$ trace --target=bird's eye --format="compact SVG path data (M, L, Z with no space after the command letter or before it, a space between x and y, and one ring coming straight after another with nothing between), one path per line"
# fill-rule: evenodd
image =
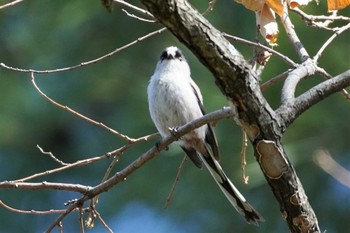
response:
M183 59L183 57L181 53L182 52L176 51L175 56L175 58L179 59L181 62Z

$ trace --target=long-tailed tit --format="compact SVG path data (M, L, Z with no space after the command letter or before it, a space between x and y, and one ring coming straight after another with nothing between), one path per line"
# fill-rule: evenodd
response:
M148 88L148 99L150 115L155 125L162 137L166 137L171 133L170 129L181 126L191 121L201 117L205 114L201 92L198 87L191 78L190 69L188 64L182 52L176 47L168 47L162 53L158 62L154 73L151 78ZM248 223L258 225L258 221L264 221L262 217L245 199L228 178L219 164L219 153L217 141L213 131L212 127L208 124L194 130L180 138L177 142L191 160L197 167L201 168L203 162L218 185L227 198L237 211L245 218Z

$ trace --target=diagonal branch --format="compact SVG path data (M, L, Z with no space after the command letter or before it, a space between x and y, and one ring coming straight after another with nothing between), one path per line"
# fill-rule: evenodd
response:
M216 84L228 99L232 107L237 113L235 120L246 132L254 148L256 157L268 183L280 205L281 211L288 224L289 228L292 232L320 232L316 216L292 165L289 161L281 141L282 136L285 129L283 119L276 115L261 93L257 76L250 65L236 49L223 37L222 33L215 28L196 10L185 0L140 0L154 16L161 23L195 54L198 58L214 75ZM302 56L301 60L305 61L308 56L302 44L298 51Z
M51 224L45 232L51 232L54 227L61 221L71 212L76 208L82 205L86 201L102 193L107 191L117 184L125 180L127 176L128 176L144 165L146 163L158 155L161 151L165 149L173 142L182 136L195 129L209 123L218 121L222 119L229 118L233 117L233 113L230 108L224 108L208 114L185 125L178 128L177 129L176 135L170 135L160 141L157 145L153 147L138 158L122 170L118 172L113 176L104 182L92 188L88 191L79 199L73 204Z
M342 90L344 88L350 86L350 69L332 78L327 80L319 84L297 97L294 101L292 105L283 105L275 111L282 119L283 117L285 124L286 122L286 127L292 123L296 118L312 106L319 102L328 96Z

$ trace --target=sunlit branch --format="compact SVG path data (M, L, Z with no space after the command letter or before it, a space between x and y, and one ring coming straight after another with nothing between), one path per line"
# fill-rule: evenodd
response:
M44 181L35 183L36 182L20 182L6 181L2 181L4 182L0 182L0 189L11 189L32 190L62 190L67 191L78 192L83 194L87 192L91 189L91 186L88 186L77 184L60 183L48 182Z
M223 33L221 34L225 37L241 43L256 47L261 48L273 54L279 58L283 61L290 66L295 67L298 65L287 56L284 55L273 49L261 44L262 43L254 42L250 41L242 38L227 34L228 33Z
M309 76L314 74L316 71L316 66L314 62L310 59L299 66L295 69L288 73L288 75L286 79L282 88L281 95L281 102L284 106L285 105L291 104L294 100L295 93L297 85L302 79Z
M155 19L153 15L148 11L138 7L129 3L124 1L125 0L113 0L113 2L119 4L135 11L149 17L150 18L154 21L155 21Z
M342 33L350 29L350 23L346 25L338 30L324 43L323 44L317 53L314 57L313 59L317 64L318 59L319 59L323 52L327 47L327 46L331 44L334 39Z
M335 31L339 29L335 28L331 28L330 29L329 24L336 22L334 21L341 21L350 22L350 17L346 17L341 15L339 16L335 14L338 12L334 11L333 11L331 15L327 16L323 15L311 15L307 14L298 8L297 7L295 8L291 8L290 10L301 16L301 18L307 22L311 26L327 30L331 31ZM319 22L319 21L323 21L324 22Z
M25 0L16 0L2 5L0 5L0 10L5 8L8 7L13 6Z
M301 62L305 62L310 57L304 46L300 40L294 28L295 28L290 19L287 8L287 4L285 1L284 6L285 4L285 8L283 16L281 18L281 22L286 32L289 39L293 45L301 61Z

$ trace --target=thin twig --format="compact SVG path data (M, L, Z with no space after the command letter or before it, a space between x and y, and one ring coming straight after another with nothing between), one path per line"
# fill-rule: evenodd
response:
M250 46L254 46L260 48L261 48L273 54L279 58L283 61L290 66L295 67L297 66L297 64L287 56L284 55L271 48L268 47L262 44L257 42L253 42L242 38L227 34L228 33L223 33L221 34L225 37L241 43L246 44Z
M80 63L80 64L67 67L49 70L43 70L27 69L12 67L7 65L3 63L0 63L0 65L4 68L12 71L28 73L45 74L50 73L54 73L68 71L72 70L100 62L105 59L110 57L120 52L125 49L130 47L142 41L160 33L166 30L166 28L161 28L163 29L156 30L144 36L140 37L133 41L125 45L120 47L109 53L95 59L85 62Z
M114 0L112 1L123 6L128 7L128 8L133 10L146 16L154 20L155 20L155 17L148 11L133 5L129 3L122 0Z
M164 206L164 208L167 208L169 205L175 192L177 185L180 179L180 177L182 173L184 166L187 160L187 156L185 155L180 165L171 189L166 199Z
M39 149L42 154L47 155L52 158L55 162L59 163L61 166L66 166L70 164L64 162L60 160L56 157L54 156L52 152L47 152L42 149L39 145L35 146Z
M93 211L96 216L102 224L107 230L108 231L111 233L113 233L113 231L107 224L103 219L100 213L94 208Z
M35 88L44 98L57 107L69 112L79 117L88 122L105 129L108 131L129 142L136 140L134 139L129 137L111 128L100 122L98 122L74 110L67 106L65 106L57 102L46 95L37 85L35 81L35 79L34 72L31 72L31 79L32 83Z
M45 211L31 210L22 210L14 208L6 204L2 201L0 199L0 206L1 206L10 211L21 214L30 214L41 215L56 214L60 214L65 212L65 210L53 210L53 209Z
M10 2L3 5L0 5L0 10L5 8L8 7L15 5L25 0L16 0L11 2Z
M319 59L323 52L330 43L338 36L342 33L345 32L345 31L350 29L350 23L346 25L345 26L338 30L329 38L327 40L321 47L317 53L314 57L313 60L314 60L316 64L318 60Z
M57 168L34 174L26 177L11 181L12 182L23 182L36 178L47 175L52 174L66 170L72 168L76 167L85 166L92 163L102 160L110 158L110 156L107 152L107 154L100 156L87 159L83 160L80 160L73 163L68 164L62 167Z
M280 74L279 74L265 82L266 83L261 84L260 87L261 91L265 91L272 86L278 82L286 79L288 75L288 73L292 71L292 69L288 69L288 70Z
M118 172L112 177L100 184L91 189L83 196L79 199L67 209L64 213L57 217L55 221L49 226L46 232L51 232L51 230L71 212L77 207L93 197L107 191L112 187L117 184L125 180L125 178L136 171L136 170L155 157L161 152L159 151L166 149L170 144L189 132L204 125L209 123L214 122L227 118L230 118L234 115L230 107L226 107L216 111L208 114L185 125L178 128L176 135L171 134L165 138L162 139L157 145L153 147L138 158L122 170Z
M82 206L81 206L77 209L79 210L78 213L78 217L79 221L78 219L79 223L80 231L82 233L86 232L85 231L83 216L83 213Z
M295 49L295 50L299 56L301 62L305 62L306 60L310 58L310 57L307 51L297 35L293 25L288 14L287 6L287 2L284 2L284 12L282 17L281 20L282 25L283 25L289 39L293 45Z
M133 14L129 13L127 10L123 9L121 10L128 16L132 18L134 18L140 21L150 23L155 23L158 21L154 20L150 20L145 18L142 18Z
M334 21L343 21L350 22L350 17L346 17L341 15L339 16L336 15L336 11L334 11L333 10L332 15L327 16L323 15L311 15L307 14L298 8L294 8L289 9L302 17L301 18L305 20L309 25L319 28L331 31L339 30L336 28L331 28L330 29L329 24L336 22ZM325 21L323 22L316 22L318 21Z

